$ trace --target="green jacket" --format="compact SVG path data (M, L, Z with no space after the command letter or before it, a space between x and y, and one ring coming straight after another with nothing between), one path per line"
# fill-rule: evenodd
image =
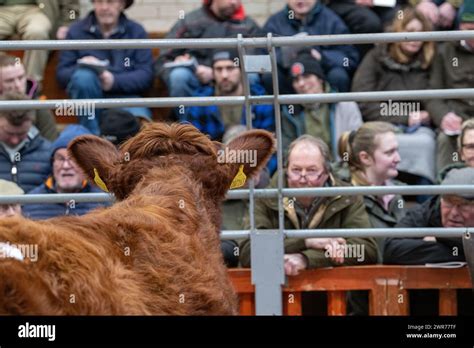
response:
M474 52L470 52L458 42L448 42L440 45L436 56L432 65L432 69L430 77L430 89L443 89L472 88L474 85ZM427 111L429 111L435 125L439 128L443 116L452 111L454 112L465 120L474 115L474 99L448 99L444 100L438 99L432 99L427 102Z
M401 195L395 195L390 202L388 206L388 212L384 207L377 197L372 195L364 195L363 197L366 210L372 228L392 228L404 217L406 209L405 208L405 201ZM345 182L351 183L351 175L347 166L342 161L332 165L333 171L338 177ZM379 252L378 257L378 263L382 263L383 248L385 243L385 238L381 237L375 238L377 243ZM397 186L405 184L393 179L392 183Z
M370 224L362 198L358 196L338 196L329 198L311 218L308 228L313 229L317 228L324 229L349 228L369 228ZM308 260L308 268L327 267L338 266L331 259L325 256L325 252L321 250L307 249L305 245L305 239L301 238L286 238L284 242L285 253L302 253ZM256 199L255 204L255 225L257 229L278 229L278 201L270 199ZM364 246L364 259L358 262L356 258L346 258L343 265L355 265L376 263L377 259L377 246L373 238L346 238L347 244L360 245ZM283 202L285 213L285 229L299 229L300 227L294 206L291 199L285 197ZM250 239L245 239L240 246L240 262L243 267L250 267ZM335 179L331 176L331 186L350 186L336 179ZM277 177L275 174L269 187L276 187ZM245 223L246 228L249 228L248 218L247 216ZM283 181L286 182L286 176Z

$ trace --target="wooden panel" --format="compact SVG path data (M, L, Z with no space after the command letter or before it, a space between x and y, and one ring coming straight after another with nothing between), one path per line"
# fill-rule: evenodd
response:
M302 314L302 302L301 298L302 296L301 292L284 292L283 297L283 314L285 315L296 316L301 316Z
M240 315L245 316L251 316L255 315L255 305L254 294L250 293L243 293L239 295L239 301L240 307L239 311Z
M385 306L387 315L398 316L405 316L409 314L409 298L407 290L400 287L400 283L398 279L388 279L386 285L386 302Z
M347 290L369 290L369 315L409 315L409 306L408 289L440 289L440 315L453 315L457 314L455 289L472 288L467 267L456 269L435 269L422 266L397 266L371 265L307 270L294 277L288 277L288 286L283 288L286 295L295 294L294 301L290 307L284 296L284 312L294 315L301 313L301 291L328 291L328 298L329 302L328 313L336 315L345 311L343 303L343 292ZM249 269L230 269L229 274L238 294L245 296L251 295L251 301L243 302L246 306L253 305L254 288L251 282L251 273Z
M387 283L386 279L375 279L373 288L369 292L369 315L389 315L386 307L387 301Z
M327 293L328 301L328 315L331 316L336 316L345 315L347 314L346 299L346 292L344 291L330 291Z
M439 315L450 315L454 316L457 315L457 294L455 289L441 289L439 292Z

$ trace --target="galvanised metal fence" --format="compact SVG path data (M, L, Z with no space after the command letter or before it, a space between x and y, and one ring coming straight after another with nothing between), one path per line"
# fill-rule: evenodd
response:
M281 287L285 282L283 259L284 251L283 242L285 237L307 238L312 237L421 237L426 236L471 238L474 227L452 228L330 229L296 230L284 230L283 197L319 196L404 194L414 195L423 194L449 194L474 193L474 186L455 185L451 186L361 187L306 188L296 189L284 188L283 177L280 106L286 104L300 104L314 102L331 103L345 101L383 101L474 98L474 88L434 90L423 90L291 95L280 95L277 72L276 47L288 46L336 45L398 42L405 41L450 41L474 39L474 31L446 31L442 32L422 32L332 35L297 37L274 37L270 34L260 38L244 38L240 35L236 38L206 39L81 40L9 41L0 41L0 50L25 50L32 49L69 50L89 48L97 49L150 48L238 48L244 86L244 95L228 97L150 98L60 100L0 101L0 110L23 109L53 109L65 101L70 105L90 103L100 108L143 107L161 108L165 107L219 105L246 105L247 127L252 128L250 108L252 104L274 104L277 143L278 185L276 189L255 189L252 180L247 190L236 190L228 193L228 199L249 199L250 229L241 231L222 231L222 239L238 239L251 237L252 281L256 288L256 315L282 315L282 298ZM47 195L0 196L0 204L9 204L87 202L104 202L113 201L113 196L106 194L57 194ZM254 201L256 197L277 197L279 210L279 228L274 230L255 230ZM248 73L271 73L274 95L250 96ZM246 48L266 48L267 55L246 55Z

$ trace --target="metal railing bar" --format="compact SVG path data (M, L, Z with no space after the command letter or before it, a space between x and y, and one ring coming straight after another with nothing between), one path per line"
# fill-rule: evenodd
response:
M178 105L189 106L234 105L241 105L245 104L245 96L229 96L227 97L194 97L178 98L174 97L156 98L118 98L96 99L62 99L40 100L25 100L20 103L12 100L0 101L0 110L62 109L86 107L88 105L92 105L96 108L150 107L159 108L163 108L174 107ZM277 99L279 104L295 104L314 103L318 102L325 103L332 103L344 101L387 101L410 100L443 99L474 99L474 88L464 88L460 89L444 89L422 90L398 91L359 92L345 93L332 93L295 95L280 95ZM265 95L263 96L250 96L248 99L251 104L273 104L274 100L274 95Z
M239 40L235 38L208 38L204 39L132 39L114 40L108 39L92 40L0 40L0 50L69 50L92 49L145 49L158 48L163 49L186 48L236 48ZM368 44L409 41L454 41L470 39L474 38L474 31L470 30L442 31L393 33L350 34L336 35L315 35L303 37L282 36L272 38L272 47L291 46ZM267 37L258 38L243 38L242 45L246 48L267 48Z
M429 236L442 237L459 237L463 236L467 233L471 235L474 231L474 227L463 227L459 228L381 228L341 229L312 229L290 230L284 230L284 233L287 238L302 238L319 237L323 238L336 237L348 238L355 237L404 237L408 238ZM244 239L248 238L250 234L250 230L223 230L221 233L221 239ZM257 233L276 233L277 230L270 229L266 230L257 229Z
M435 185L407 185L405 186L361 186L298 188L283 188L282 193L283 197L322 196L331 197L329 196L377 195L396 194L405 195L416 195L427 194L431 195L448 194L474 194L474 185L451 185L447 186ZM41 194L19 195L0 195L0 204L62 203L66 203L73 199L76 203L85 202L110 202L114 201L114 196L106 193L78 193L74 194ZM278 197L278 189L254 189L254 195L258 198L274 198ZM240 189L227 192L227 199L232 200L248 198L250 190L246 189Z

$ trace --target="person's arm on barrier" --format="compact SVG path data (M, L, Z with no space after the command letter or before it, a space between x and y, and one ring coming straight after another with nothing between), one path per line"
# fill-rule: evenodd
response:
M372 237L352 237L346 239L347 255L352 255L352 257L346 257L342 265L348 266L351 265L376 264L377 260L377 250L378 248L375 239ZM347 210L342 214L343 218L341 224L341 228L347 229L352 228L370 228L371 226L362 197L356 195L355 201L346 208Z

